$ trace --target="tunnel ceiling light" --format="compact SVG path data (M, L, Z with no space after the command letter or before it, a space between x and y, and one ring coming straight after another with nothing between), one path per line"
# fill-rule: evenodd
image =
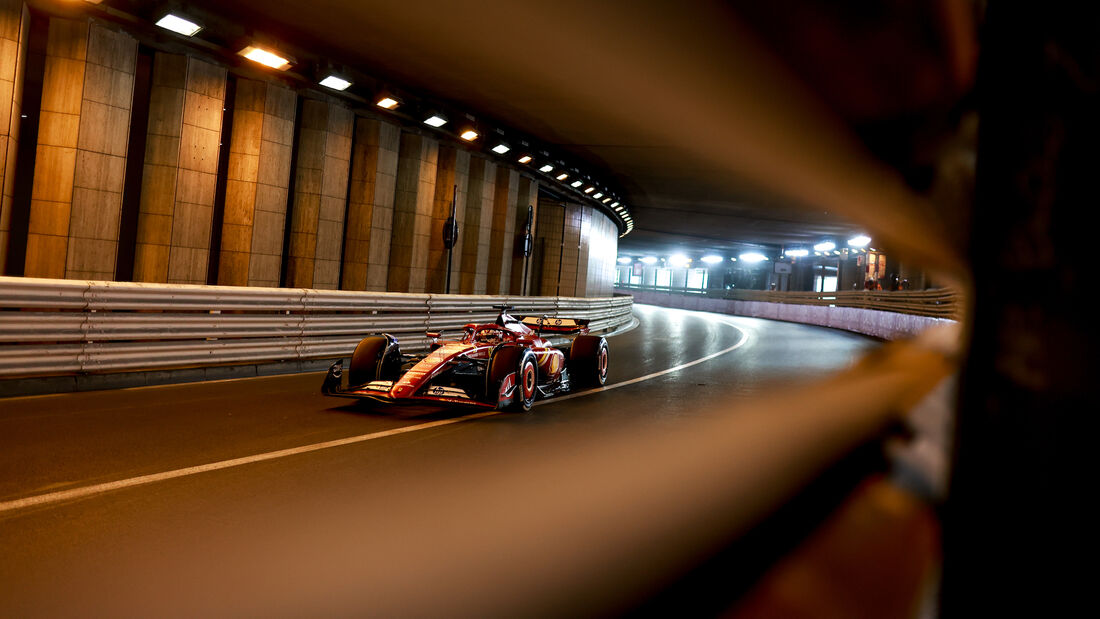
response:
M346 90L353 83L335 75L329 75L320 81L320 85L336 90L341 91Z
M568 178L568 174L564 173L560 174L556 177L557 180L562 181L566 180Z
M426 118L423 122L428 125L437 128L442 126L448 122L446 118L438 114L433 114Z
M496 153L502 155L506 153L511 150L510 147L503 143L500 143L493 147L491 150Z
M809 255L809 250L805 249L788 249L783 254L789 257L803 257Z
M599 199L604 196L602 192L598 192L592 195L592 197L595 199Z
M651 256L648 256L641 258L641 262L651 265L656 263L659 260L655 257Z
M595 189L595 187L594 186L590 186L584 189L584 193L588 194L589 193L593 192Z
M715 264L720 263L724 261L724 257L717 255L706 255L701 258L701 261L708 264Z
M836 246L834 242L826 241L813 245L814 251L825 252L833 250Z
M284 57L279 54L257 46L250 45L240 50L239 55L258 63L274 69L283 71L289 68L293 62L289 59Z
M202 26L182 17L169 13L156 22L157 26L188 37L193 36L202 30Z
M629 264L633 262L632 258L626 257L621 257L617 260L619 264Z
M529 155L524 155L518 159L518 163L525 164L526 164L532 161L532 157Z
M740 254L740 260L750 263L757 263L768 260L768 258L762 254L757 252L748 252Z
M392 97L388 96L384 96L379 98L375 105L384 109L390 110L394 109L400 105L400 102L396 99Z
M620 203L616 201L611 204L611 207L616 207L616 208L620 206Z
M575 188L578 187L583 184L582 181L578 180L571 183L571 186Z
M602 200L602 203L607 204L612 199L609 197L607 197Z
M547 173L553 170L553 166L549 164L546 164L539 168L539 171L543 173Z
M850 247L854 247L861 248L867 246L871 240L871 238L865 235L859 235L848 240L847 243Z
M471 129L469 129L460 134L461 138L467 141L472 141L476 140L479 136L478 132Z

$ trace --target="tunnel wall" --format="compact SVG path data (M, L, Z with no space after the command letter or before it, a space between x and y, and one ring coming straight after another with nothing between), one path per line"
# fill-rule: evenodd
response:
M525 257L522 250L528 207L540 213L539 181L529 170L483 155L478 147L411 125L403 126L323 92L292 87L277 77L226 64L218 58L154 49L121 26L90 19L43 15L14 0L0 0L0 273L17 276L168 283L466 294L565 294L585 297L610 296L618 231L609 218L590 207L568 204L567 252ZM441 233L453 200L460 231L449 265ZM541 229L561 236L561 218L549 226L540 214L533 229L537 245ZM41 103L25 97L23 85L41 83ZM559 286L556 264L564 259L566 267ZM21 193L16 178L33 179ZM20 148L20 140L30 140L35 148Z
M536 229L539 231L532 256L535 274L533 284L539 294L604 297L613 294L617 248L618 233L614 224L597 210L591 207L574 203L543 198L539 206Z

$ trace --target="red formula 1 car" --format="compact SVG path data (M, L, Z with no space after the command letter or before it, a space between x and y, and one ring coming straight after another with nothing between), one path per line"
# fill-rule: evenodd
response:
M322 394L365 399L386 403L431 403L467 405L528 411L537 397L547 397L579 387L603 385L607 377L608 347L604 337L588 335L588 321L534 316L513 317L507 313L511 306L493 306L501 312L493 324L465 324L461 340L443 341L437 333L427 333L432 340L430 352L419 355L402 355L396 338L388 334L365 337L354 350L347 374L347 385L343 386L343 361L338 361L331 366L322 386ZM567 345L554 347L543 335L573 336Z

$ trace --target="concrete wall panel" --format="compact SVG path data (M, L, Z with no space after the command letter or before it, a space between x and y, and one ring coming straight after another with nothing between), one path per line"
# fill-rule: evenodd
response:
M133 37L87 21L50 18L42 102L32 195L25 274L29 276L110 280L114 277L118 248L118 236L132 102L137 45Z
M144 168L135 257L134 281L204 284L207 280L217 167L220 147L226 79L226 70L222 67L187 56L157 52L154 60Z

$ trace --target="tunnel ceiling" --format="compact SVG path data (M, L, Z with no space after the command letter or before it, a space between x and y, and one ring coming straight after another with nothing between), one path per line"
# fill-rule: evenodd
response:
M973 77L974 40L971 2L816 3L800 0L780 0L768 3L570 2L541 3L488 0L482 2L315 0L308 3L286 0L192 0L190 4L231 20L248 29L339 60L363 72L452 103L531 134L611 173L625 192L636 223L635 231L620 241L626 251L666 251L677 248L735 249L741 244L802 243L859 232L861 228L807 201L791 201L746 180L737 170L706 164L674 130L691 112L640 100L628 79L645 82L651 87L687 76L705 88L751 90L761 81L797 81L812 103L834 117L863 146L920 190L934 162L929 154L951 129L961 95ZM747 40L780 69L755 78L735 63ZM634 75L623 76L621 58L637 58ZM644 130L650 122L672 130L657 136Z

